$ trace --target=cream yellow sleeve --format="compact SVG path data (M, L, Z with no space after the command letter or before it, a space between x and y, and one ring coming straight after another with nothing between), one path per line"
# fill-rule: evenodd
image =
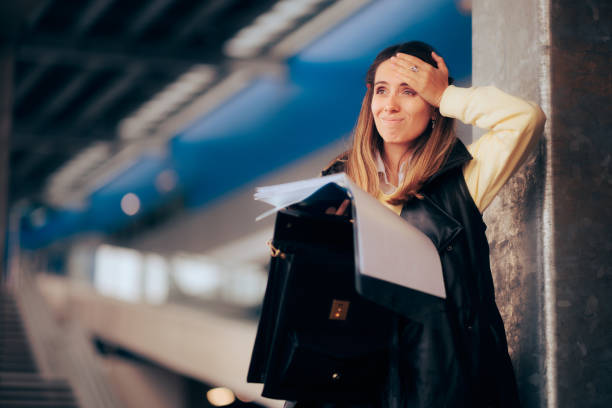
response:
M543 129L546 118L541 109L536 105L505 93L492 86L483 87L461 88L450 85L443 94L440 106L440 112L443 116L455 118L465 123L489 130L486 134L470 145L468 149L473 158L462 170L468 189L480 212L484 211L504 184L520 166L536 146Z

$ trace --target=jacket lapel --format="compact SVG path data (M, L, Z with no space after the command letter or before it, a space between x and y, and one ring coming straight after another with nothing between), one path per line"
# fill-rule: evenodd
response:
M404 204L400 216L406 220L430 238L440 253L448 247L448 246L463 229L462 225L454 218L441 208L431 199L427 195L422 199L414 199Z
M443 251L460 232L463 228L460 222L459 222L447 212L438 205L426 193L427 187L436 179L452 170L460 167L472 159L472 157L465 146L460 140L456 140L455 144L447 160L440 170L425 183L422 190L424 197L423 199L413 199L404 204L400 216L409 222L420 230L431 239L439 252Z

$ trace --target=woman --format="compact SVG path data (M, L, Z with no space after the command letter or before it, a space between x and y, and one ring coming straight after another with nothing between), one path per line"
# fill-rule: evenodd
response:
M429 236L437 247L442 261L447 300L442 308L419 320L401 319L397 335L397 356L382 407L519 407L516 384L507 348L504 326L495 302L485 229L481 214L504 184L534 148L546 119L539 107L490 87L464 89L449 85L448 70L443 60L429 45L419 42L408 42L385 49L378 55L368 71L366 81L367 88L350 150L333 161L323 174L344 171L360 186ZM488 133L466 148L453 134L453 119L488 129ZM344 202L336 211L339 215L346 206Z

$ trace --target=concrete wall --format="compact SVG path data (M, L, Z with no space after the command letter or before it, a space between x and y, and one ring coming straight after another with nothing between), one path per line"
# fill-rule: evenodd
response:
M612 57L611 33L612 29L612 3L608 0L593 0L577 2L565 0L553 0L550 11L551 31L551 131L552 139L550 157L552 170L554 233L552 237L555 272L556 357L558 398L559 406L572 407L580 406L601 407L612 407L612 266L612 76L610 68Z
M610 51L611 2L604 0L576 2L567 0L473 0L473 85L493 84L506 91L537 102L544 108L548 118L546 132L538 153L514 176L485 213L498 303L505 322L523 404L527 407L588 407L610 406L612 398L612 303L609 299L612 287L612 149L610 103L611 88Z

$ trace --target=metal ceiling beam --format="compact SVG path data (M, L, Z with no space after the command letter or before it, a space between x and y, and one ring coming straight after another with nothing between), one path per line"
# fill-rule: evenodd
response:
M69 157L69 153L57 150L50 152L30 153L21 161L17 164L13 164L13 174L11 179L20 181L19 185L12 188L12 194L17 195L12 199L18 199L24 196L29 195L33 192L38 192L52 171L37 172L41 166L47 166L52 156L61 156L64 160Z
M166 10L170 4L174 3L174 0L152 0L146 4L145 8L139 14L127 29L128 35L132 38L138 37L141 33L145 31L156 18L160 16L162 12Z
M95 128L89 129L87 133L83 133L81 129L74 128L68 129L51 129L37 130L29 126L26 128L20 126L18 127L13 127L11 151L14 152L23 151L37 155L47 155L60 152L72 155L77 153L84 145L89 143L94 140L108 140L114 138L114 133L104 128Z
M77 75L70 79L66 86L59 91L59 93L53 96L47 101L45 106L40 110L36 116L29 121L32 126L36 127L42 125L45 121L58 113L67 106L90 79L95 72L91 70L79 72Z
M27 155L18 162L11 161L12 172L11 176L13 200L34 193L39 193L49 176L56 170L55 166L62 166L66 161L75 156L96 141L113 139L114 134L107 131L101 131L94 128L90 134L84 135L74 130L68 133L55 131L48 133L18 133L13 135L13 141L20 141L19 145L23 146L27 141ZM49 162L53 163L54 167L52 171L39 172L38 170ZM13 142L13 151L20 150ZM29 183L22 183L25 179ZM16 185L16 180L21 181Z
M50 66L46 65L38 65L23 78L19 82L15 93L14 106L17 106L29 92L38 82Z
M84 35L102 23L106 23L108 12L114 10L118 0L89 0L67 24L71 29L71 35L62 35L63 30L43 35L37 27L46 22L63 3L53 0L36 0L39 7L28 12L27 31L20 37L15 57L17 61L27 61L35 63L26 75L20 78L16 88L15 102L28 103L28 96L54 64L73 65L90 71L92 65L97 69L116 68L124 74L85 102L83 107L65 127L54 129L45 129L39 125L63 111L88 83L91 73L81 73L70 79L61 91L44 103L38 116L21 122L13 131L13 153L24 152L20 159L14 163L17 173L12 177L14 188L31 193L39 190L38 183L21 183L25 180L42 180L47 178L47 172L94 141L100 139L108 140L115 137L115 124L102 121L103 115L131 90L142 73L149 69L158 73L149 76L151 81L159 77L168 77L168 82L178 74L185 71L195 64L232 64L236 62L228 59L219 60L218 47L213 50L189 49L187 41L203 27L214 22L215 18L227 7L238 4L238 0L214 0L198 2L192 11L172 29L170 40L160 44L140 44L136 39L152 27L177 0L147 0L124 31L114 34L112 39L93 39ZM251 13L262 8L251 4L247 7ZM228 24L235 24L231 17ZM48 131L38 133L37 129ZM101 126L93 127L94 122Z
M31 0L9 1L4 0L0 2L0 42L8 42L12 44L20 38L22 29L29 26L29 22L34 16L34 21L37 21L41 14L42 16L49 5L45 3L41 3L41 0ZM41 10L40 14L37 10Z
M129 89L144 71L144 67L132 67L127 71L112 84L105 89L102 94L92 99L92 101L75 120L75 127L78 127L91 120L102 113L114 102L129 90Z
M55 0L43 0L38 2L40 3L27 18L27 26L31 28L35 27L47 11L54 1Z
M13 164L12 169L13 174L12 178L19 180L32 180L38 177L30 177L30 172L49 156L49 154L40 153L42 154L34 153L30 152L24 159L17 164Z
M95 65L99 67L119 67L123 68L133 65L146 65L152 68L174 72L183 71L195 64L209 63L213 62L205 55L193 53L192 57L182 55L178 57L172 55L170 49L159 48L153 51L146 52L141 49L118 50L117 47L90 46L84 45L82 49L63 45L49 45L30 43L21 45L16 52L17 59L24 61L46 64L53 60L76 65Z
M75 35L79 35L83 34L89 30L104 13L116 0L91 0L82 13L75 26L73 32Z
M189 38L197 30L202 27L203 22L213 15L219 10L228 4L228 0L213 0L206 2L202 2L200 6L195 10L187 20L181 23L181 28L168 40L168 44L175 44Z

